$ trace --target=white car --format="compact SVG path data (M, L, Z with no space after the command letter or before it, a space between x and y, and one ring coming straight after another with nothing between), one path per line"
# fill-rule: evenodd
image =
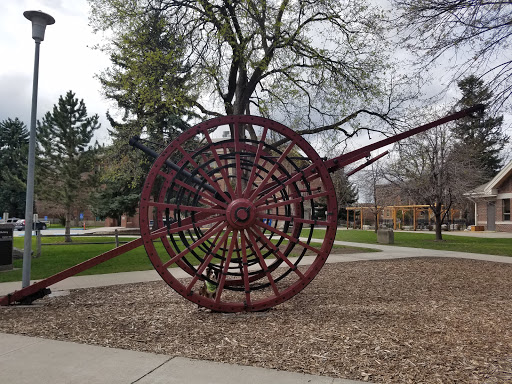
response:
M7 220L3 221L8 224L14 224L19 220L21 219L14 217L12 218L8 218Z

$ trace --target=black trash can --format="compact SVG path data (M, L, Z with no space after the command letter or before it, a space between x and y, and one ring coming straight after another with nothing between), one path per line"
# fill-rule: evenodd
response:
M9 270L13 270L13 231L14 225L10 224L0 224L0 271Z

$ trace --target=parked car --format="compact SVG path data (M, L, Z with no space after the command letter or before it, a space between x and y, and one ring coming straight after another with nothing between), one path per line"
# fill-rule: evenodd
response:
M5 223L10 224L16 224L17 221L22 220L19 218L14 217L10 218L9 217L6 221L5 219Z
M25 230L25 220L23 219L19 219L15 224L15 225L14 229L20 231ZM39 221L38 221L34 223L35 225L35 229L38 230L43 230L47 228L46 223Z

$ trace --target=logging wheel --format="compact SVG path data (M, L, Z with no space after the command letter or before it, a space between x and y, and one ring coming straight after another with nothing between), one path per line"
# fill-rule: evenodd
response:
M285 126L267 119L253 116L228 116L210 120L195 126L178 136L156 159L144 184L140 205L140 229L145 248L154 267L166 283L184 297L198 305L222 312L257 311L272 307L287 300L302 290L319 272L331 250L336 231L337 207L333 184L322 159L304 139ZM216 289L215 295L204 296L200 294L206 286ZM249 126L255 134L247 135ZM306 265L298 267L301 261Z

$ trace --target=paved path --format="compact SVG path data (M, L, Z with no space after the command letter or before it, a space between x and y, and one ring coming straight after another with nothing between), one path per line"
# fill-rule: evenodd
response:
M126 384L134 383L141 384L251 384L271 383L292 384L356 384L361 382L253 367L233 365L192 359L95 346L82 344L0 333L0 382L7 384Z
M257 384L262 383L303 384L355 384L361 382L259 368L217 363L213 362L109 348L0 333L0 383L35 384L99 384L103 383L114 384L138 383L143 384L155 383L216 384ZM512 263L512 257L508 257L379 245L336 241L335 244L378 249L382 251L342 255L330 255L327 262L332 263L414 257L440 257L463 258L508 263ZM52 286L52 291L161 280L154 270L131 272L102 275L78 276L69 278ZM0 295L4 295L22 287L20 282L0 284ZM312 258L304 257L303 264L311 263Z

